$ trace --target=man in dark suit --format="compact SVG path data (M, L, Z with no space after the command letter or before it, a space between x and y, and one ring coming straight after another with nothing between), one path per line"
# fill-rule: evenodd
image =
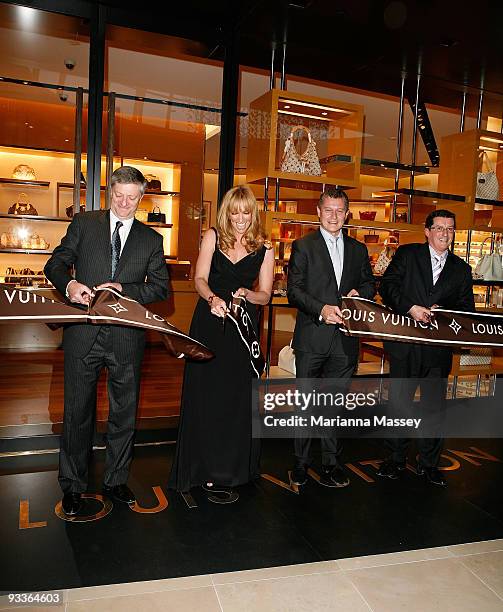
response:
M381 281L379 291L385 304L398 314L407 315L419 322L429 323L434 314L434 307L463 311L475 311L471 269L466 262L448 250L454 240L455 214L447 210L436 210L428 215L425 221L425 235L428 242L402 245L398 248ZM391 384L389 401L390 407L400 409L411 407L417 387L420 386L421 398L420 410L428 411L429 416L441 415L444 408L448 376L451 368L452 350L447 347L424 345L389 341L384 343L384 348L389 355ZM441 438L418 439L417 443L419 454L417 473L424 476L429 483L445 486L446 480L438 468L443 442ZM408 443L407 439L395 438L385 441L392 455L381 466L378 472L379 476L395 479L405 467Z
M334 187L327 187L321 195L317 209L321 229L293 242L288 272L288 299L298 310L292 346L295 352L297 378L327 378L348 380L357 368L359 349L359 339L342 335L338 327L343 321L340 306L342 296L360 296L371 300L375 294L375 285L366 246L344 233L342 227L349 213L349 202L346 192ZM320 484L331 487L340 487L349 485L349 480L342 469L339 459L342 448L334 429L329 436L321 439L322 461ZM307 479L307 469L311 461L310 451L311 438L295 437L295 465L290 478L294 484L303 485Z
M136 499L126 483L132 457L141 368L145 339L143 330L120 326L77 324L66 326L63 336L65 383L64 388L64 423L60 453L59 482L64 494L62 508L68 516L76 515L81 507L81 495L87 488L89 455L91 451L95 417L97 380L103 367L108 368L109 411L103 492L119 501L132 504ZM146 189L146 181L141 172L125 165L114 172L111 181L111 209L75 214L66 234L46 264L44 272L60 293L76 304L87 305L92 297L94 288L112 287L143 304L166 299L168 292L168 274L164 257L162 236L133 217ZM74 277L69 272L73 265Z

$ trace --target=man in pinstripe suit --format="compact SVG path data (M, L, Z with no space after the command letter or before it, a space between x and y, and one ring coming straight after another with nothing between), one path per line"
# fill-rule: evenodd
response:
M105 469L103 492L119 501L132 504L136 499L126 483L132 456L141 367L145 339L143 330L119 326L72 324L65 328L63 337L65 381L64 386L64 424L60 450L59 481L64 494L62 506L65 513L70 516L77 514L82 505L81 495L87 488L89 455L91 451L95 417L97 380L103 367L108 368L109 414L107 432ZM112 287L143 304L166 299L168 292L168 275L163 252L162 235L134 219L134 215L146 189L146 181L141 172L125 165L114 172L111 181L111 209L76 214L59 246L55 249L44 270L47 277L59 291L73 303L87 305L91 299L93 287ZM75 271L74 278L69 274L71 265Z

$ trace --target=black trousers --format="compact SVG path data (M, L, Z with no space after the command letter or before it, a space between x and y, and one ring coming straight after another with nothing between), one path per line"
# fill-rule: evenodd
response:
M340 332L336 330L329 352L325 354L320 354L295 350L296 372L296 378L308 379L316 378L339 379L342 385L338 385L337 391L343 392L347 387L349 380L356 370L358 359L358 354L349 356L344 352ZM339 462L339 458L342 452L342 444L337 438L335 428L328 432L326 437L321 438L321 450L322 466L336 466ZM294 441L295 465L306 467L312 462L311 447L312 437L301 437L302 430L298 429ZM312 386L308 385L308 391L312 391Z
M59 468L59 482L63 492L85 492L88 484L88 466L92 445L95 421L97 381L103 367L108 368L108 381L109 413L106 440L106 453L104 479L104 485L111 486L126 483L133 454L136 413L139 396L141 365L141 356L132 356L133 362L119 363L114 355L110 327L102 325L91 351L83 358L76 358L65 351L64 364L65 375L64 384L65 401L63 433L61 440Z
M445 406L447 386L447 381L451 365L440 365L436 366L424 365L420 345L413 345L409 354L405 359L399 359L390 355L390 379L389 402L390 410L398 415L403 416L405 410L410 416L425 417L432 428L436 424L441 427ZM418 454L418 463L425 467L437 467L443 447L443 437L431 437L429 438L416 438ZM385 445L390 452L392 460L399 463L406 461L410 440L406 438L395 438L385 440ZM420 401L413 404L414 396L419 386L420 393Z

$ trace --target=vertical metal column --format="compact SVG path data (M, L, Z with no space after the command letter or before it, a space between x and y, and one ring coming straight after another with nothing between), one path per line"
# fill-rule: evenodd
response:
M107 120L108 126L107 150L106 163L106 208L110 209L111 187L111 179L113 171L114 152L115 130L115 101L116 97L114 92L110 92L108 96Z
M282 44L282 55L281 70L280 89L285 91L286 85L286 75L285 71L286 61L286 48L287 44L286 42L287 22L288 16L286 13L285 15L284 34ZM275 182L275 196L274 211L277 212L279 208L280 192L280 179L276 177Z
M482 67L481 72L480 87L479 102L477 119L476 128L480 130L482 118L483 102L484 92L485 74L484 67Z
M276 41L272 41L271 48L271 65L269 87L271 91L275 86L275 65L276 45ZM263 207L264 211L268 211L269 189L269 177L266 175L264 183L264 203Z
M75 132L74 143L75 152L74 155L74 182L73 197L73 207L74 215L80 211L81 183L82 159L82 127L83 105L83 88L79 87L76 92Z
M466 104L467 92L465 88L463 92L462 105L460 123L460 130L461 134L464 130L465 119L466 111Z
M412 146L412 156L411 163L413 168L416 164L417 142L418 114L420 85L421 77L421 57L420 55L418 62L416 86L416 95L414 113L413 135ZM412 210L413 196L409 194L408 201L408 217L409 223L412 219ZM415 177L414 169L411 169L410 180L409 186L412 191L414 188L414 175Z
M403 128L404 95L405 87L406 71L402 69L401 76L401 88L399 108L399 119L397 133L396 161L397 165L401 163L401 152ZM391 220L393 223L396 219L396 211L398 196L397 192L399 187L399 179L400 171L398 167L395 172L394 191L393 202L391 214Z
M225 193L233 186L234 180L235 154L238 97L239 77L238 48L238 36L235 24L230 24L226 39L225 57L223 73L221 127L219 161L218 200L217 206L219 207Z
M100 205L101 158L102 132L103 92L105 52L105 39L106 9L103 5L96 3L94 11L94 17L91 22L90 50L89 59L89 86L88 119L87 162L87 185L86 210L98 210Z

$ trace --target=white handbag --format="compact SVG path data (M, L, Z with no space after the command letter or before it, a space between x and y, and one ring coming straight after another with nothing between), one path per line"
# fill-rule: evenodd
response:
M295 375L296 373L295 354L290 341L290 344L284 347L279 351L278 360L278 366L279 368Z
M460 354L460 365L490 365L492 358L492 349L488 348L476 348L470 349L465 353Z
M499 186L497 176L485 150L480 153L481 162L485 160L488 171L486 172L477 172L476 198L494 200L498 200L499 196Z
M483 255L482 252L484 243L491 238L487 238L481 243L480 254L480 258L473 272L473 276L476 278L480 278L484 280L503 280L503 269L501 251L501 241L496 242L492 253Z
M318 156L315 142L312 138L310 131L304 125L298 125L293 127L288 138L287 138L281 163L281 172L309 175L314 176L321 176L322 172ZM294 134L299 131L306 132L308 139L308 143L305 151L301 154L297 151L294 141Z
M374 267L374 274L378 275L382 275L386 270L392 259L398 246L398 240L395 236L391 236L385 240L383 249L380 253L378 257L377 261Z

